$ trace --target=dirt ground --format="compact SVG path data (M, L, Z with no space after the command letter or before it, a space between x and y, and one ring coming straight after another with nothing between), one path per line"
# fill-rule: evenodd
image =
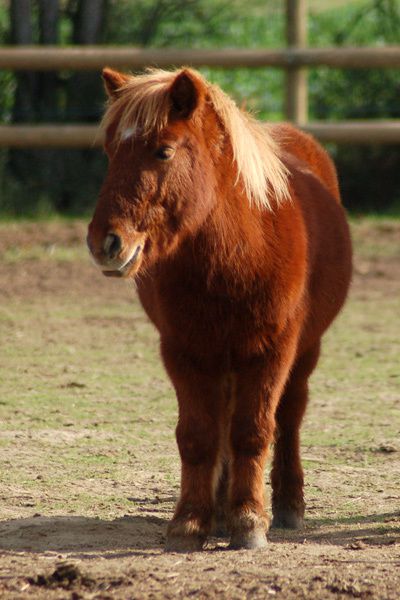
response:
M306 479L306 526L302 532L270 531L268 549L257 551L229 551L226 539L210 539L205 550L190 554L163 553L164 533L179 491L179 461L174 439L176 408L173 392L163 372L158 355L157 336L141 311L132 284L102 278L90 263L84 247L85 223L0 224L0 426L1 501L0 510L0 599L96 599L241 598L314 599L364 598L386 600L400 599L400 488L399 391L400 222L359 220L352 225L356 252L353 287L347 307L327 336L324 353L312 383L312 398L303 429L302 445Z

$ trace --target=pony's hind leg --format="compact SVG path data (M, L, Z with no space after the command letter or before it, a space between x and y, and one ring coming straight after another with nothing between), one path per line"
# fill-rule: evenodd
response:
M276 412L276 438L271 476L272 492L272 510L273 514L272 527L299 529L303 526L304 508L303 486L304 482L300 456L300 446L299 431L308 400L308 379L318 361L320 350L319 342L297 359L287 382Z

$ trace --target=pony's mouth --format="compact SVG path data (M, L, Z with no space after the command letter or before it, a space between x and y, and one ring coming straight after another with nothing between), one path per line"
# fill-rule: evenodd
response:
M133 249L132 254L128 258L118 269L110 270L106 269L102 270L103 275L110 277L128 277L134 267L136 267L142 252L143 246L140 244Z

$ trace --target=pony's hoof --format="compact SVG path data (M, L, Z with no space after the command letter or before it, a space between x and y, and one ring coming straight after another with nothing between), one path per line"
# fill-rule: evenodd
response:
M295 510L285 509L282 509L273 511L273 517L271 525L272 529L273 528L295 529L299 530L304 528L304 521L303 516L298 514Z
M227 528L224 524L218 524L212 529L211 534L212 536L218 538L225 538L229 536L229 532Z
M229 548L232 549L259 549L267 546L267 540L266 535L268 528L268 518L265 514L260 514L250 511L237 514L231 517L231 536Z
M229 546L229 549L251 549L251 550L264 548L267 546L267 542L266 533L264 529L258 529L254 530L248 531L239 532L239 531L232 534Z
M191 552L202 551L205 539L195 535L186 536L180 535L168 535L167 538L164 550L167 552Z
M229 536L229 532L228 525L225 519L218 519L213 523L211 531L211 535L214 537L221 538L225 538Z

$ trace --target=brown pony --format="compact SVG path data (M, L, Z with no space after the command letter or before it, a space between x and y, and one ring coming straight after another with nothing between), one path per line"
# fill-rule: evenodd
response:
M264 470L270 444L275 444L271 478L273 527L301 528L304 513L303 476L299 453L299 430L308 397L308 378L318 362L321 337L344 303L351 275L351 245L344 211L341 205L335 168L325 152L313 138L288 125L263 125L241 110L219 89L190 68L171 72L153 70L135 78L105 68L103 75L110 102L103 121L109 168L88 233L88 247L104 275L135 278L143 308L160 333L162 358L177 393L179 418L176 435L182 463L181 495L168 530L166 548L181 551L201 549L215 522L226 520L232 548L256 548L265 546L269 520L265 511Z

